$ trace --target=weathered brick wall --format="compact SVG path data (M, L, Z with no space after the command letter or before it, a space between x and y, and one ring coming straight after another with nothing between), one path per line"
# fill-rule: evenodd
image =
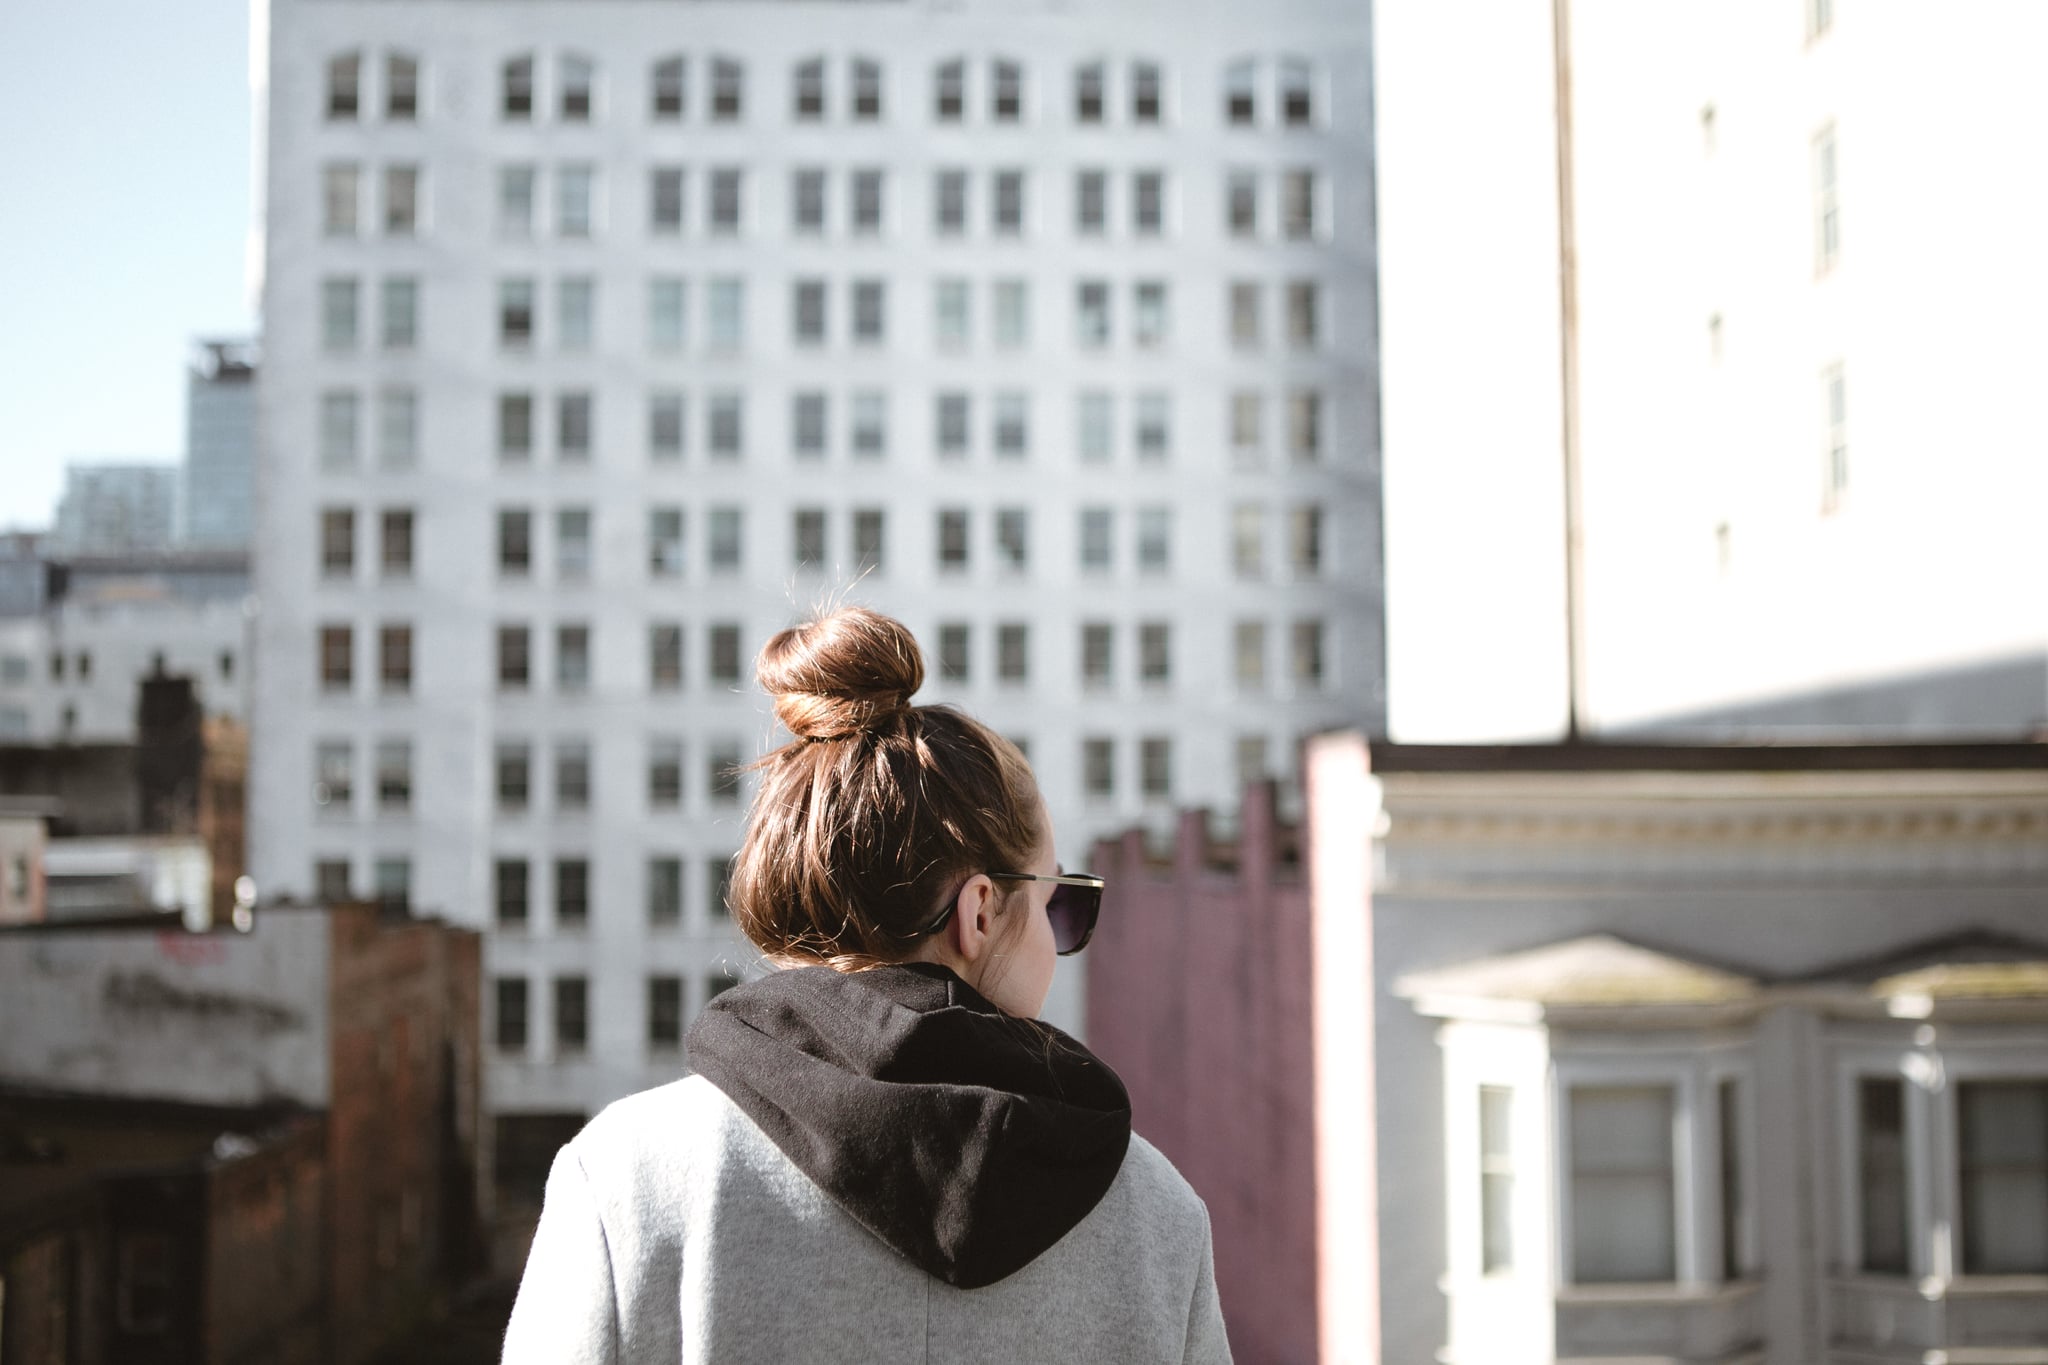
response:
M290 1135L269 1142L257 1153L229 1161L211 1170L207 1182L205 1360L211 1365L231 1365L257 1358L280 1365L321 1365L324 1342L324 1281L325 1227L324 1126L316 1115L299 1119Z
M1150 861L1138 834L1098 847L1094 864L1110 882L1101 922L1088 953L1088 1024L1091 1047L1118 1070L1131 1092L1136 1129L1164 1151L1207 1203L1212 1222L1219 1289L1236 1358L1261 1365L1291 1365L1316 1359L1316 1262L1308 890L1301 875L1295 831L1276 824L1270 785L1248 788L1239 839L1229 845L1211 839L1201 812L1182 817L1170 865Z

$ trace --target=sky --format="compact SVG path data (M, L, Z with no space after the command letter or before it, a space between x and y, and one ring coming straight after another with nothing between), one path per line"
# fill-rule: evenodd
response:
M249 0L0 0L0 258L0 528L48 525L69 459L177 460L184 451L184 368L194 337L252 334L255 314L245 259L251 210L251 123L248 50Z

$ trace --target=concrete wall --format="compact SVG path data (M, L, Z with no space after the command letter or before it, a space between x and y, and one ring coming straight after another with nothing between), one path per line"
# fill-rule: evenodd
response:
M41 815L24 817L0 816L0 924L32 922L43 919L46 913L44 855L47 844L46 823Z

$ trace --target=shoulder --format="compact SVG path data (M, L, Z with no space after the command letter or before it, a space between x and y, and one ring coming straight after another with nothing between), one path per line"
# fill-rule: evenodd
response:
M702 1076L693 1075L613 1102L592 1119L569 1145L585 1162L629 1156L651 1146L673 1152L679 1127L685 1132L722 1124L733 1107L726 1096Z
M719 1167L734 1146L745 1146L753 1129L726 1096L702 1076L692 1076L615 1101L600 1112L562 1151L557 1160L575 1163L600 1206L613 1212L676 1195Z
M1110 1194L1127 1202L1135 1214L1164 1232L1207 1231L1208 1217L1206 1205L1168 1158L1146 1139L1134 1132L1122 1166Z

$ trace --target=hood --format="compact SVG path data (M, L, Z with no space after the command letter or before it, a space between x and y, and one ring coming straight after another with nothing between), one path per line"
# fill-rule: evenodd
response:
M944 966L912 962L848 974L824 966L784 970L724 992L702 1010L686 1038L692 1067L729 1097L835 1203L889 1247L949 1284L972 1289L999 1281L1050 1248L1095 1208L1121 1167L1130 1136L1130 1103L1120 1079L1077 1041L1048 1025L1008 1017Z

